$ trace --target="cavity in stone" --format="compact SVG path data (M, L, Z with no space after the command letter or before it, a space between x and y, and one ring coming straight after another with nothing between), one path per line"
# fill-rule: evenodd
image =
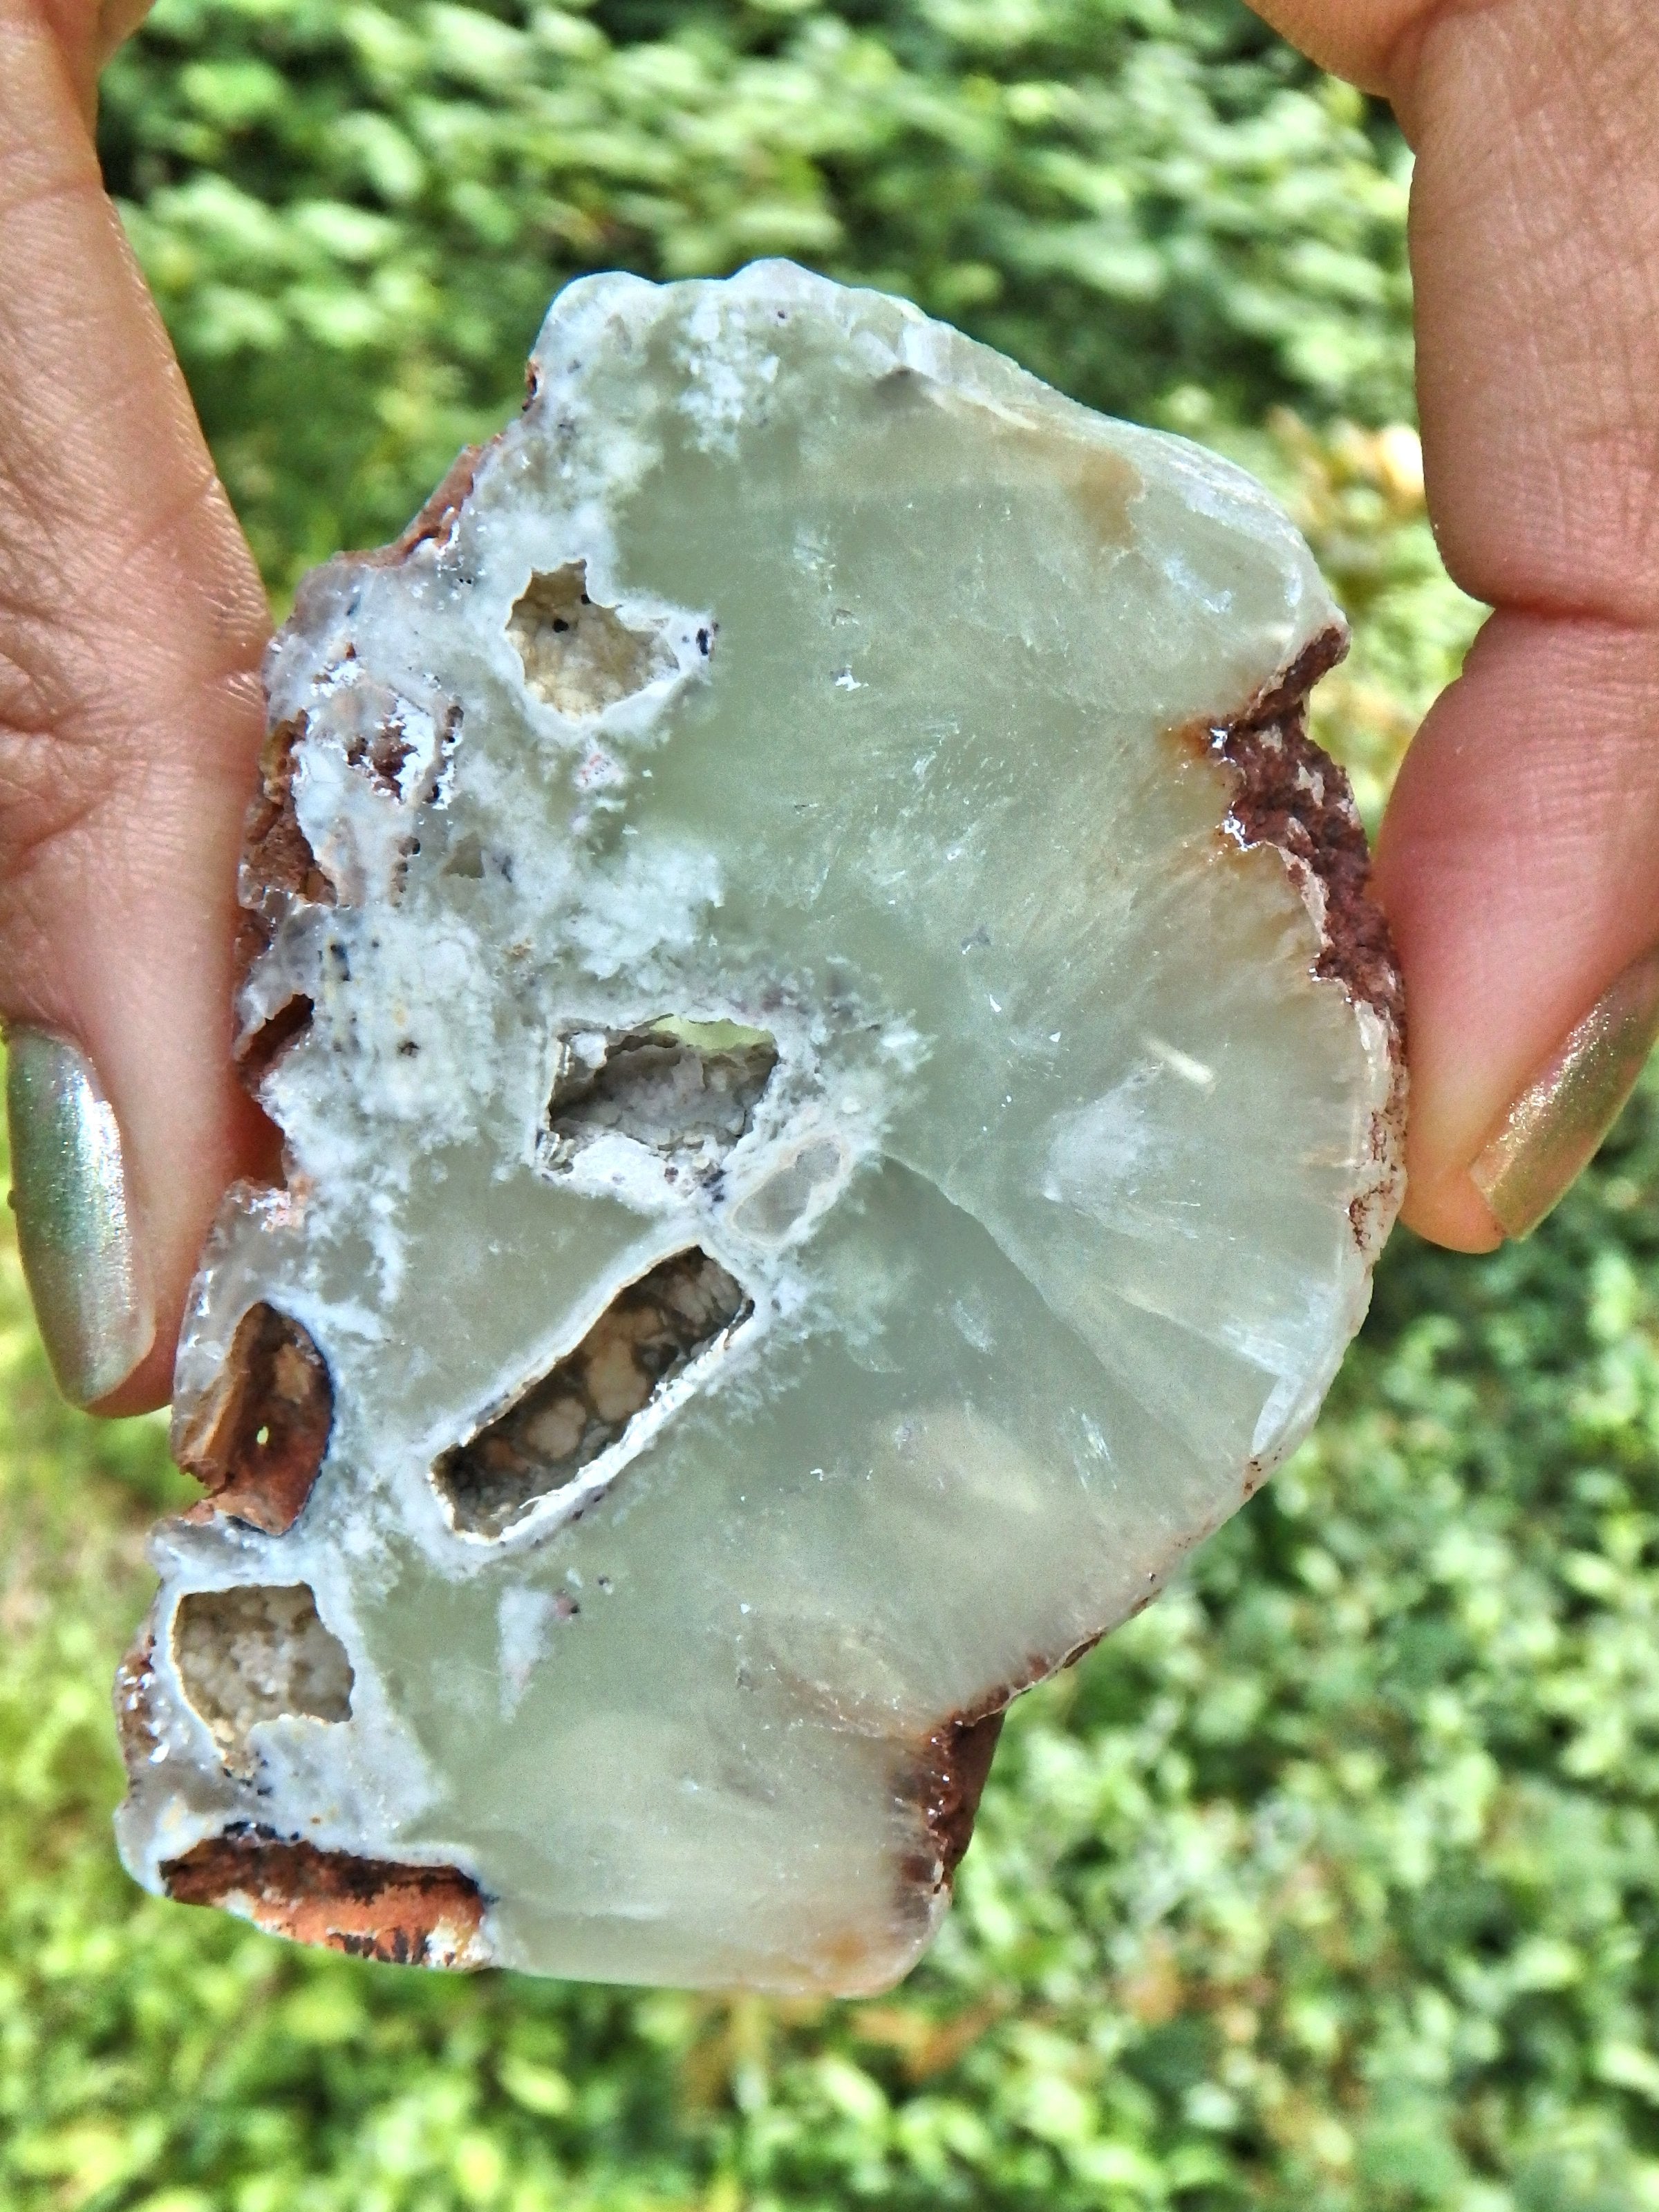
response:
M262 1299L247 1309L236 1327L228 1355L210 1390L179 1426L173 1446L180 1465L205 1486L219 1510L276 1535L288 1531L303 1510L327 1450L333 1418L332 1384L326 1364L303 1325Z
M752 1304L728 1270L699 1249L665 1260L618 1295L576 1346L499 1417L437 1461L433 1478L459 1531L497 1537L541 1499L574 1482L581 1471L623 1437L631 1421L677 1376L749 1316Z
M353 1671L344 1647L320 1620L313 1589L302 1583L285 1586L247 1585L186 1594L175 1612L172 1639L174 1662L188 1700L208 1726L228 1772L246 1779L259 1763L248 1735L255 1724L284 1716L302 1716L331 1723L349 1718Z
M536 574L513 608L507 631L521 659L528 688L545 702L572 717L591 716L640 690L676 666L673 653L655 630L634 629L614 609L592 600L586 588L586 562L576 560L549 573Z
M755 1111L777 1065L777 1047L770 1034L725 1021L694 1022L670 1016L641 1028L617 1032L578 1031L562 1043L560 1071L549 1101L548 1117L554 1165L564 1165L585 1142L611 1130L665 1154L701 1152L715 1161L750 1129Z

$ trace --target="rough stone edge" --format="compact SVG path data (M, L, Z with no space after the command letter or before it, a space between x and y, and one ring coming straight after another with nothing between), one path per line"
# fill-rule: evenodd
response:
M254 1823L236 1823L159 1867L166 1893L176 1901L228 1909L273 1936L384 1963L469 1971L495 1963L483 1926L489 1902L476 1881L454 1867L374 1859L288 1838Z
M988 1711L971 1716L954 1715L926 1737L915 1779L932 1850L927 1868L915 1869L922 1885L936 1893L949 1888L971 1839L976 1814L1008 1705L1018 1691L1012 1688Z
M1395 953L1386 918L1371 896L1370 848L1346 772L1307 733L1307 706L1311 689L1346 654L1346 626L1328 624L1236 715L1192 724L1178 734L1227 765L1237 781L1221 834L1237 849L1275 848L1321 938L1313 975L1340 988L1351 1004L1374 1022L1388 1060L1388 1093L1372 1117L1368 1151L1371 1176L1347 1209L1355 1244L1368 1265L1375 1262L1395 1218L1403 1188L1403 1154L1407 1093L1406 1006Z
M505 433L499 433L487 442L463 448L431 495L397 538L379 548L344 555L347 565L372 568L403 566L423 544L430 544L440 552L447 546L485 459L499 443Z
M295 750L304 732L304 718L290 718L269 728L258 759L258 782L245 817L236 892L240 913L234 948L235 975L239 989L257 960L269 949L285 915L295 906L333 904L334 894L299 823L294 799ZM239 1039L237 1054L245 1084L252 1090L245 1041Z
M1389 1062L1387 1102L1374 1115L1369 1146L1376 1177L1350 1202L1350 1222L1361 1255L1374 1261L1397 1207L1407 1091L1403 991L1386 919L1370 895L1370 848L1346 773L1307 733L1307 701L1314 687L1347 653L1346 628L1331 623L1233 717L1190 724L1177 734L1226 763L1237 781L1220 831L1237 850L1269 845L1277 848L1321 935L1314 974L1340 987L1352 1006L1368 1007L1380 1026ZM904 1865L902 1902L913 1911L917 1899L948 1892L969 1844L1006 1712L1015 1697L1083 1659L1109 1631L1103 1630L1051 1661L1033 1655L1021 1675L945 1717L923 1739L901 1783L903 1795L921 1807L931 1849ZM1243 1501L1261 1486L1265 1472L1254 1461L1245 1474ZM1184 1555L1213 1531L1213 1522L1182 1547ZM1135 1605L1138 1613L1157 1592L1154 1589Z
M461 1869L371 1859L284 1838L248 1823L235 1823L158 1869L164 1893L180 1901L220 1906L287 1939L392 1963L477 1971L495 1962L483 1925L488 1901L476 1882ZM306 728L304 716L270 723L245 818L236 890L240 918L234 954L237 994L295 908L334 905L335 895L297 818L294 793L295 752ZM446 550L482 466L507 434L504 430L482 446L465 447L400 536L385 547L339 556L338 566L376 568L401 565L425 548ZM128 1802L161 1740L155 1721L155 1607L118 1666L112 1690L118 1734L128 1778ZM212 1493L185 1513L186 1521L230 1514L275 1534L286 1532L302 1510L318 1468L302 1486L280 1484L280 1497L258 1483L215 1480L195 1467ZM312 1005L296 995L234 1042L237 1075L257 1103L270 1069L309 1024ZM225 1373L196 1426L222 1426L244 1381L233 1346ZM538 374L531 363L526 407L536 398Z
M906 1802L921 1807L928 1847L907 1857L901 1864L898 1906L902 1923L917 1919L919 1907L930 1925L939 1899L950 1897L958 1867L971 1842L980 1804L1008 1709L1023 1692L1079 1662L1111 1632L1103 1628L1074 1643L1055 1659L1033 1652L1018 1674L949 1714L918 1741L915 1741L896 1781L896 1794ZM1131 1618L1152 1601L1160 1585L1147 1590L1132 1607Z
M1403 994L1388 922L1370 895L1370 853L1346 774L1307 733L1307 704L1312 688L1346 654L1346 634L1334 624L1316 637L1282 676L1260 693L1239 717L1208 726L1210 748L1236 770L1239 780L1227 817L1228 827L1244 848L1268 842L1279 848L1292 872L1310 871L1321 885L1323 909L1316 915L1325 943L1316 965L1317 974L1341 982L1352 1000L1370 1005L1388 1024L1401 1053L1406 1027Z
M293 793L294 752L306 729L304 715L270 726L267 678L268 733L260 756L258 784L245 816L236 896L241 913L235 947L235 988L239 995L256 963L272 944L281 921L296 906L335 904L335 895L297 819ZM398 538L380 548L342 552L325 566L331 571L401 567L428 547L434 556L447 550L482 469L508 435L506 426L489 441L462 448L438 485ZM240 1080L258 1103L263 1081L284 1048L307 1024L311 1010L303 1001L289 1001L253 1030L237 1037L234 1054ZM540 385L534 361L528 367L524 412L533 404ZM289 623L302 611L307 579L302 580Z
M118 1668L112 1690L112 1701L119 1747L127 1773L130 1795L136 1787L137 1774L151 1761L162 1740L154 1716L155 1608L152 1604Z

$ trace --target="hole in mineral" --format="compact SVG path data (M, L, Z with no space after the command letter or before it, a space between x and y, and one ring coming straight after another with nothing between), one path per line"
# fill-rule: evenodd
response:
M297 1585L246 1585L185 1595L176 1609L172 1632L173 1657L186 1696L210 1729L228 1771L246 1778L258 1764L247 1736L258 1722L291 1715L335 1723L349 1718L353 1671L344 1647L320 1620L311 1587Z
M633 629L612 608L592 601L587 592L586 562L579 560L550 572L534 574L507 621L507 635L522 659L526 684L538 697L569 716L592 715L640 690L677 665L673 653L656 632Z
M332 1422L333 1392L327 1366L302 1325L262 1301L242 1316L216 1382L174 1438L179 1463L207 1487L217 1509L273 1534L283 1534L293 1526L306 1502L326 1452Z
M577 1031L562 1041L560 1071L547 1108L555 1165L564 1167L583 1143L612 1131L663 1152L697 1152L711 1167L746 1133L778 1061L777 1048L771 1035L728 1022L692 1022L672 1017L621 1032Z
M540 1500L572 1483L586 1467L621 1437L631 1421L678 1376L749 1316L753 1305L734 1278L708 1254L695 1247L665 1260L618 1294L580 1343L498 1418L436 1461L433 1478L458 1531L497 1537Z

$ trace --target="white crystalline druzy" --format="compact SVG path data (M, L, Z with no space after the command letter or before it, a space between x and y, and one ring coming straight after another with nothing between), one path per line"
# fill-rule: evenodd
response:
M179 1366L178 1449L215 1494L157 1539L163 1588L119 1689L133 1784L119 1823L126 1863L147 1885L374 1955L629 1980L862 1993L902 1975L938 1925L1006 1701L1137 1609L1305 1431L1358 1321L1398 1195L1396 988L1345 784L1303 735L1299 702L1344 635L1305 546L1248 478L1186 443L1102 420L905 305L770 263L723 283L584 280L552 307L522 417L454 474L398 546L319 571L270 658L271 739L244 875L252 957L240 1006L246 1068L287 1138L286 1188L233 1192L208 1249Z

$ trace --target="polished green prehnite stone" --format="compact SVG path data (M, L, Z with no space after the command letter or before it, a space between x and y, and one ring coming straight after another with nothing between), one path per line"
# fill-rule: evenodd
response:
M273 738L243 879L257 941L240 1009L248 1065L287 1141L287 1188L232 1193L207 1252L179 1364L179 1449L216 1497L156 1539L162 1592L121 1688L133 1778L119 1832L140 1880L376 1954L623 1980L859 1993L902 1976L939 1923L1003 1705L1137 1608L1303 1435L1366 1304L1370 1262L1397 1205L1400 1085L1391 981L1341 781L1301 736L1297 694L1340 647L1340 623L1301 539L1248 477L1185 442L1100 419L904 304L766 263L723 283L584 279L553 304L521 417L455 474L398 546L311 577L269 664Z

